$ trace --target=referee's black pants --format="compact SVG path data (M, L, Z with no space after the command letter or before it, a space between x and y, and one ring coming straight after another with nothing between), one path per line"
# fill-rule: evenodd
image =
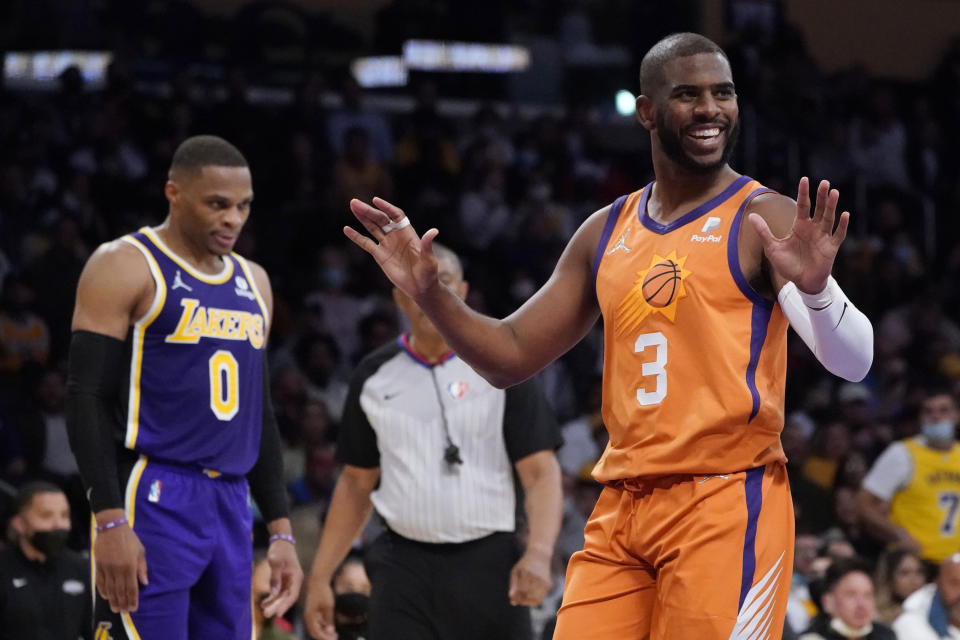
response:
M411 541L388 529L375 540L365 554L365 565L372 587L368 618L367 640L530 640L532 636L529 609L523 606L512 606L508 600L509 574L521 554L519 541L514 533L495 533L473 541L454 544L436 544Z

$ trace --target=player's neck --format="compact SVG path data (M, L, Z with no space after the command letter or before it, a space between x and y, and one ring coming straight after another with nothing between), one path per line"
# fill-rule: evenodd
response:
M650 217L660 223L668 223L699 205L718 195L734 180L740 175L727 165L723 165L715 171L701 174L689 172L668 161L664 163L655 163L655 182L647 203L647 212ZM666 164L663 168L658 164Z
M409 344L411 349L422 359L432 364L438 363L451 351L449 347L439 334L433 334L417 333L412 331L409 335Z
M168 218L160 225L153 228L167 248L199 271L210 274L218 274L223 270L224 260L222 256L212 252L202 244L194 241Z

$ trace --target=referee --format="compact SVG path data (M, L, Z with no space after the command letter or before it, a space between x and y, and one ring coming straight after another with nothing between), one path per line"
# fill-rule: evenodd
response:
M528 606L540 604L550 587L550 560L561 523L562 495L559 467L553 451L561 442L557 425L536 385L531 380L504 391L493 387L450 351L443 339L412 299L394 288L394 299L409 321L410 333L368 355L358 366L352 378L341 427L338 455L345 465L335 489L310 576L305 615L308 631L317 639L335 639L331 575L351 547L374 508L389 528L366 549L365 562L372 585L367 640L527 640L532 636ZM451 251L434 243L441 282L464 298L467 288L458 257ZM529 534L525 550L516 536L516 492L514 471L523 487Z

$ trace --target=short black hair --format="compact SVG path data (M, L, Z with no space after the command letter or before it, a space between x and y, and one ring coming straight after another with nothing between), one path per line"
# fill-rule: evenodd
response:
M249 167L248 162L239 149L223 138L212 135L199 135L188 138L181 143L174 152L170 168L170 173L176 172L197 173L205 167L210 166L233 167Z
M63 490L58 486L50 482L44 481L32 481L24 484L19 490L14 501L14 514L21 515L30 508L34 499L38 494L49 493L59 493L65 495Z
M663 83L663 66L671 60L703 53L718 53L726 59L726 54L721 47L708 38L699 34L690 32L682 32L669 35L657 42L644 56L641 62L639 79L641 94L651 96Z
M836 586L843 578L852 573L859 572L864 574L873 582L872 572L869 566L861 559L855 557L853 558L840 558L833 560L826 570L823 582L823 593L827 593L833 590Z

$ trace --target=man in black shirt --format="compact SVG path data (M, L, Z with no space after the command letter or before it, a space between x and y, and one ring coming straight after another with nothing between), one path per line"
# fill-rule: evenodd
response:
M66 496L57 486L43 481L25 484L17 496L15 513L11 523L15 534L15 545L0 551L0 640L89 640L92 601L88 590L89 564L82 556L64 547L70 530L70 512Z

